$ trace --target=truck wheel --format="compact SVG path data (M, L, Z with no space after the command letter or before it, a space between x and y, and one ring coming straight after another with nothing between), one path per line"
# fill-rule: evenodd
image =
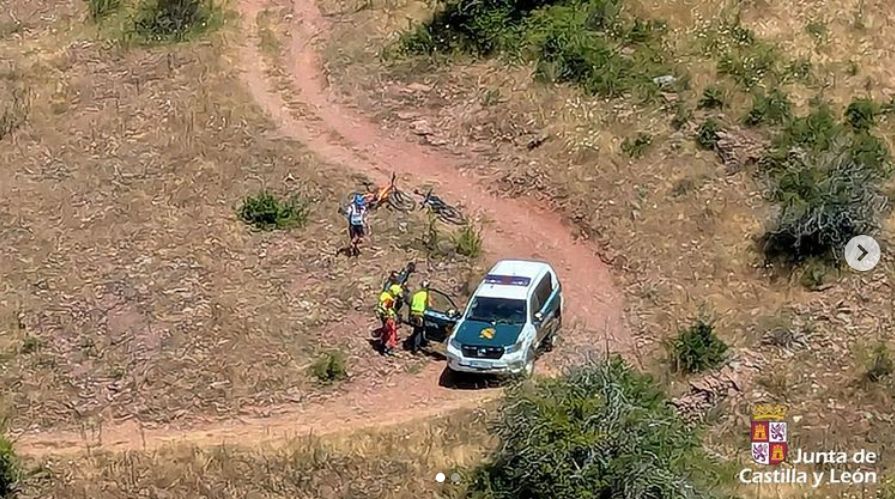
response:
M536 355L534 350L530 350L529 353L528 358L524 366L522 373L522 377L528 378L532 376L533 374Z
M542 343L542 350L545 352L549 352L553 350L555 345L554 343L556 334L556 331L551 333L546 337L545 337Z

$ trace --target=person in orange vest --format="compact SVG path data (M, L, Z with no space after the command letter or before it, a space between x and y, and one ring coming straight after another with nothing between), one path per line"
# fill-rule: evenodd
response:
M381 335L383 354L387 356L393 356L398 345L398 327L397 314L393 306L386 309L386 316Z

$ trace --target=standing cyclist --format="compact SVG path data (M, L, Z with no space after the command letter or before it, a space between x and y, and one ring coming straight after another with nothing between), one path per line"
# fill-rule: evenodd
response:
M357 193L354 197L353 201L347 208L348 229L350 240L350 244L349 249L352 256L356 256L360 255L359 244L368 231L368 226L366 218L367 214L367 210L366 201L363 195Z

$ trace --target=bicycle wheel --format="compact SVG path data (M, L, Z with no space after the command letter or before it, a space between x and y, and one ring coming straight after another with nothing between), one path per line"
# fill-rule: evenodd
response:
M392 208L399 211L406 212L413 211L416 207L416 202L407 194L395 188L388 197L388 205Z
M450 206L446 206L436 211L438 217L444 222L455 225L463 225L467 223L465 216L458 210Z

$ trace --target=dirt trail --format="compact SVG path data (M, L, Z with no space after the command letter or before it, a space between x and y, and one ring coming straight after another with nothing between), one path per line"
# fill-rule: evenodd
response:
M375 124L336 103L323 82L314 42L329 29L314 0L294 0L295 27L287 56L294 87L302 104L312 111L310 116L293 116L283 97L266 78L263 58L257 46L255 19L264 6L264 0L245 0L238 4L248 38L240 49L239 59L244 81L253 97L280 127L280 133L300 141L324 159L384 182L392 171L411 175L417 181L434 183L439 194L451 203L461 203L490 221L483 230L487 261L510 257L543 259L552 262L564 283L567 307L566 317L600 333L600 338L568 338L561 348L573 351L588 343L603 345L621 353L629 352L632 345L623 328L621 295L614 285L608 270L588 244L577 242L559 216L525 200L498 199L489 193L482 180L461 175L456 159L386 133ZM75 454L90 448L111 451L151 449L177 442L211 446L223 442L256 444L285 441L284 436L328 433L409 422L434 416L495 397L497 391L471 391L443 388L438 382L444 363L433 362L421 373L398 380L393 386L377 387L369 381L350 384L344 396L305 407L282 407L268 418L249 418L182 429L142 429L136 422L114 423L103 428L100 435L53 431L24 434L17 439L16 447L22 455ZM550 355L543 359L543 368L549 368Z

